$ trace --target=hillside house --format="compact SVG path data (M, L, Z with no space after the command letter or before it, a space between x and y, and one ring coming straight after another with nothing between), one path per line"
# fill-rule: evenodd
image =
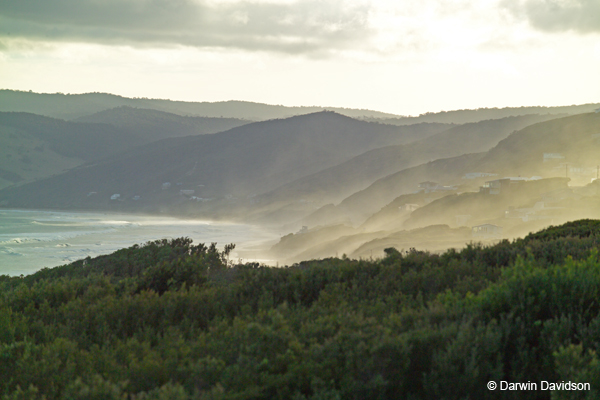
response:
M480 192L482 192L493 195L496 195L501 193L503 187L505 187L510 184L510 178L504 178L502 179L498 179L490 181L486 181L482 187L480 187Z
M468 173L463 176L462 179L474 179L478 178L487 177L497 176L498 174L489 173L477 172L470 172L472 173Z
M194 195L195 191L196 190L180 190L180 193L181 195L190 196Z
M161 187L163 189L161 190L166 190L170 188L171 187L171 183L169 182L164 182Z
M509 183L515 183L525 181L531 181L543 179L542 178L541 176L533 176L529 178L527 177L523 177L519 176L517 177L504 177L504 179L508 179L512 182Z
M121 194L114 194L109 198L112 200L119 200L121 196L119 195Z
M488 239L497 239L501 238L502 234L502 227L496 225L490 224L483 224L481 225L473 226L471 230L471 236L474 238L487 240Z

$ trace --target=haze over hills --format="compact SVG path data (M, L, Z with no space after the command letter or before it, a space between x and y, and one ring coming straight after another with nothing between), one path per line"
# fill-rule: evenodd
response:
M376 181L366 189L355 193L345 199L339 205L326 209L333 221L345 220L351 216L355 222L360 223L400 195L410 193L418 189L418 183L425 181L435 181L443 185L461 185L473 183L462 179L465 174L475 172L495 173L501 176L516 176L529 177L534 176L551 177L568 175L578 184L589 183L591 179L596 177L600 142L595 135L600 133L600 113L590 113L555 119L531 125L510 135L487 153L477 153L446 159L437 160L389 175ZM317 213L315 219L322 219L322 213Z
M65 119L75 119L118 107L124 106L162 111L185 116L220 117L259 121L277 118L284 118L296 115L307 114L321 111L325 109L353 117L367 117L384 118L397 117L393 114L369 110L316 106L290 107L279 105L271 105L242 101L206 102L190 102L159 99L137 98L131 98L105 93L68 94L56 93L52 94L44 93L38 93L10 90L0 90L0 110L7 111L21 111Z
M432 112L410 117L370 110L333 107L327 105L294 107L239 101L207 102L192 102L142 98L131 98L105 93L64 94L60 93L39 93L2 89L0 93L0 110L27 112L69 120L83 117L118 107L126 106L136 108L157 110L185 116L229 118L258 121L311 113L327 110L336 112L350 117L364 119L368 121L394 125L410 125L424 122L461 124L521 115L536 114L574 114L591 112L600 107L600 103L552 107L526 107L482 108L474 110L461 110Z
M68 203L70 207L90 208L110 206L110 196L119 193L123 198L141 196L146 204L164 205L170 201L179 202L186 199L179 195L180 190L193 190L195 196L206 198L225 196L244 197L259 194L283 184L345 161L364 151L393 144L407 143L440 132L445 126L428 124L400 127L360 121L331 112L321 112L285 119L254 123L211 135L203 135L168 139L137 148L94 164L89 164L43 182L38 182L12 189L3 200L11 204L20 199L18 204L28 207L61 207ZM162 191L162 183L172 183L172 189ZM86 197L89 192L96 192L97 196Z
M447 125L448 129L426 138L403 145L388 146L365 152L343 163L289 183L259 197L260 203L269 208L272 203L286 204L299 198L319 204L336 203L355 192L363 189L378 179L407 168L438 159L452 157L463 154L485 151L490 149L511 133L534 123L560 117L556 115L544 114L502 118L498 120L490 120L456 126Z
M181 216L237 220L282 226L285 232L306 225L311 228L285 237L271 250L271 256L290 262L304 258L333 256L336 251L363 257L382 252L387 245L402 246L417 243L433 250L462 245L472 236L461 226L485 223L505 226L507 234L541 228L554 219L573 217L580 208L579 218L594 214L594 201L600 194L596 187L587 185L596 174L600 144L600 113L523 115L463 124L421 123L410 125L389 125L347 117L330 111L251 123L237 119L188 117L157 110L120 106L69 122L25 113L2 113L0 121L7 154L19 154L19 162L0 164L0 177L10 184L43 177L30 171L59 172L60 167L72 170L44 179L0 190L0 205L10 207L76 209L175 214ZM503 181L505 196L489 196L489 189L479 190L485 181L511 176L514 180ZM569 176L570 185L585 185L576 196L565 180L548 179L510 187L517 192L512 195L506 183L518 183L526 177L547 178ZM510 207L520 210L508 223L503 219ZM566 193L565 197L543 194L551 191ZM235 127L219 133L208 134L230 125ZM537 221L526 219L535 214Z

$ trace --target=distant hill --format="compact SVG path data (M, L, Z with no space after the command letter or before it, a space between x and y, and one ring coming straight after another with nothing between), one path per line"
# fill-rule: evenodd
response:
M187 116L217 117L232 118L257 121L278 118L283 118L326 110L333 111L352 117L392 118L398 115L369 110L319 106L305 107L291 107L240 101L208 102L192 102L142 98L131 98L105 93L68 94L56 93L38 93L10 90L0 90L0 111L16 111L29 112L64 119L73 119L86 116L117 107L126 106L147 109L152 109Z
M580 114L593 112L600 107L600 103L589 103L591 104L547 107L535 106L496 108L482 108L470 110L459 110L435 112L429 112L413 117L387 118L382 119L369 117L364 119L395 125L402 125L426 122L463 124L477 122L492 119L498 119L513 116L518 116L534 114L550 114L554 115L575 114Z
M112 207L121 203L109 201L111 195L120 194L124 200L139 195L144 201L129 204L135 207L169 205L187 201L187 197L180 195L180 190L192 191L195 197L218 199L225 196L229 199L247 197L270 190L282 184L343 162L367 150L394 144L408 143L436 132L424 127L398 127L355 120L332 112L321 112L289 118L249 124L216 134L167 139L136 148L98 162L88 164L47 180L0 192L0 201L15 207L97 208ZM172 184L168 189L162 190L162 183ZM96 193L88 198L88 193ZM184 193L191 197L191 192Z
M84 162L99 159L146 142L141 140L137 136L112 125L92 123L75 123L28 113L0 112L0 188L9 185L29 180L43 178L76 166Z
M196 117L187 117L165 112L127 107L120 107L70 121L21 112L0 112L0 188L17 183L43 178L69 169L89 161L100 159L127 149L165 138L213 133L246 124L248 121L235 119Z
M203 134L210 134L223 131L246 124L252 121L230 118L190 117L149 109L143 109L126 106L121 106L75 119L74 122L103 123L110 124L121 128L150 141L158 140L167 138Z
M559 117L554 115L545 114L503 118L498 120L490 120L456 126L445 124L424 123L412 126L430 129L450 128L421 140L402 145L387 146L368 151L340 164L284 185L259 197L261 202L268 205L274 202L286 203L300 198L322 204L339 202L353 193L365 188L378 179L404 169L434 160L489 150L513 132L535 123Z

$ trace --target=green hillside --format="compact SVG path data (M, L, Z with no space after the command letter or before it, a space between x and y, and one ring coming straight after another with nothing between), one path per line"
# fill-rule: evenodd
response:
M227 262L230 246L220 253L215 246L194 245L187 239L162 240L20 277L0 276L0 392L5 399L287 399L513 399L550 400L558 398L598 399L600 388L600 304L600 267L597 248L600 244L600 220L582 220L551 228L512 242L504 241L492 246L471 245L461 251L449 250L440 254L387 248L385 258L356 260L345 257L308 261L282 268ZM488 389L489 382L535 382L538 390L513 391ZM542 382L574 384L570 391L542 390Z

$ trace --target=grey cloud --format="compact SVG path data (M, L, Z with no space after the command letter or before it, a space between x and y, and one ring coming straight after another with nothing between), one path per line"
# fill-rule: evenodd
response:
M226 47L294 53L322 53L334 49L347 48L364 41L371 33L367 23L368 5L347 6L342 0L323 1L311 0L285 4L243 2L215 5L200 1L186 0L0 0L0 37L22 37L39 40L129 44L136 45L180 45L200 47Z
M501 4L515 16L519 18L525 18L535 28L539 30L552 32L569 31L584 33L600 32L600 0L504 0Z

